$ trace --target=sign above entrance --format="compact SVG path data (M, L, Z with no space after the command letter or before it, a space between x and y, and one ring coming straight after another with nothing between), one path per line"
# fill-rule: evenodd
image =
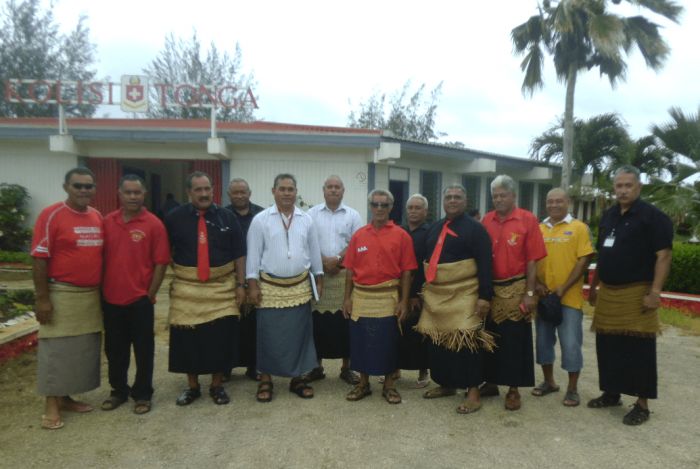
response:
M237 109L249 107L253 109L258 109L257 101L250 87L242 89L234 85L223 85L150 83L149 77L138 75L123 75L120 83L30 79L7 79L4 84L4 97L7 102L20 104L99 105L120 105L124 112L147 112L150 104L156 104L163 108L176 107L199 108L220 108ZM119 100L115 96L115 90L119 90Z

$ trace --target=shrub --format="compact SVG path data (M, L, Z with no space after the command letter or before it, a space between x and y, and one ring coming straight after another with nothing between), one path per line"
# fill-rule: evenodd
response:
M670 274L664 287L664 290L694 294L700 294L700 246L683 243L674 243L673 250L673 256Z
M24 223L28 215L27 208L27 202L30 197L27 189L19 185L2 183L0 186L0 250L11 251L19 251L26 250L31 234L30 230L24 227Z
M8 251L4 251L0 250L0 263L21 263L29 265L33 264L32 263L32 257L28 253L24 252Z

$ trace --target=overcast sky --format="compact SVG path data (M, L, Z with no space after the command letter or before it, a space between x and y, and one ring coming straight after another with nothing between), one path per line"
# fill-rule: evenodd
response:
M195 28L205 45L213 41L219 49L233 51L236 41L242 47L244 72L254 72L260 119L279 122L339 126L347 125L348 112L376 91L394 92L409 78L415 84L425 83L429 89L444 81L435 128L448 134L442 141L462 141L466 147L525 158L532 138L540 134L563 113L565 88L553 77L551 64L548 58L545 87L531 98L521 95L522 72L519 67L521 58L513 55L509 31L536 12L536 0L446 1L392 1L384 0L344 2L302 0L231 2L201 0L186 2L151 0L108 2L89 0L57 0L54 12L57 21L66 29L73 29L80 14L87 15L92 41L97 44L98 77L109 77L116 82L124 74L139 74L162 48L166 34L189 38ZM648 70L637 50L628 59L628 78L614 89L595 70L582 75L577 83L575 115L583 118L606 112L619 112L635 138L646 134L651 124L667 122L669 106L679 106L687 112L697 112L700 101L700 51L698 36L700 29L700 1L680 0L686 9L679 26L656 16L673 51L664 68L658 73ZM116 118L120 109L116 106L102 109Z

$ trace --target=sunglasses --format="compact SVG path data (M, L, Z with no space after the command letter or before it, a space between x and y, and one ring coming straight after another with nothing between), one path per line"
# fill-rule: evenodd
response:
M392 205L389 203L384 203L374 202L370 202L370 206L374 208L381 208L385 209L390 207Z
M72 187L77 190L84 190L82 189L89 190L95 188L95 184L93 183L72 183L71 186Z

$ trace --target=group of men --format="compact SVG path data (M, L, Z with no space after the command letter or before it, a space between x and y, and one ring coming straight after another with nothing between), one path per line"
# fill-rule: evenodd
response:
M570 374L563 405L579 405L577 384L582 363L582 280L593 252L588 227L568 214L569 200L565 190L554 189L546 195L547 218L540 224L533 214L516 206L516 183L507 175L496 176L490 187L494 209L479 221L468 213L465 187L449 184L442 193L445 217L428 225L428 200L418 193L407 200L408 227L397 226L389 217L395 200L390 192L376 188L367 195L371 220L363 226L358 212L343 203L344 185L339 176L329 176L323 184L324 202L305 212L297 206L297 181L291 173L276 176L272 188L274 204L265 209L250 202L251 190L244 179L232 179L227 190L232 204L224 209L213 202L214 183L206 173L194 172L185 181L190 202L168 211L164 224L144 208L146 185L140 177L126 174L119 182L120 209L103 217L89 205L97 190L94 175L85 167L68 171L63 182L68 198L43 210L36 222L32 250L39 322L38 389L47 398L41 427L54 430L63 427L62 411L88 412L92 407L69 396L99 387L101 332L104 326L111 392L101 409L112 411L133 397L135 414L151 411L154 344L153 307L168 264L172 265L169 318L169 371L187 375L187 386L175 403L186 406L201 397L199 374L212 374L209 395L217 405L230 402L224 385L233 367L245 365L247 376L258 381L257 401L271 402L274 392L272 376L290 377L289 391L307 400L315 395L310 383L325 377L322 359L342 359L340 378L353 386L345 399L356 402L371 394L370 376L381 376L383 398L392 405L402 401L395 384L401 369L419 369L417 388L429 384L428 371L438 386L423 393L425 398L453 396L459 388L467 391L456 412L467 414L480 410L482 397L499 395L499 385L508 387L503 405L510 411L521 408L519 388L535 386L532 321L535 316L537 362L542 366L544 380L531 393L540 397L560 390L552 375L557 332L562 348L562 367ZM639 199L641 184L636 168L622 166L613 178L617 203L602 216L597 244L598 266L591 288L601 396L587 403L594 408L620 405L620 393L639 398L623 421L634 426L649 419L648 398L656 398L656 343L659 295L669 269L672 228L667 216ZM560 325L537 316L538 297L555 296L562 306ZM132 387L126 382L132 344L138 369Z

